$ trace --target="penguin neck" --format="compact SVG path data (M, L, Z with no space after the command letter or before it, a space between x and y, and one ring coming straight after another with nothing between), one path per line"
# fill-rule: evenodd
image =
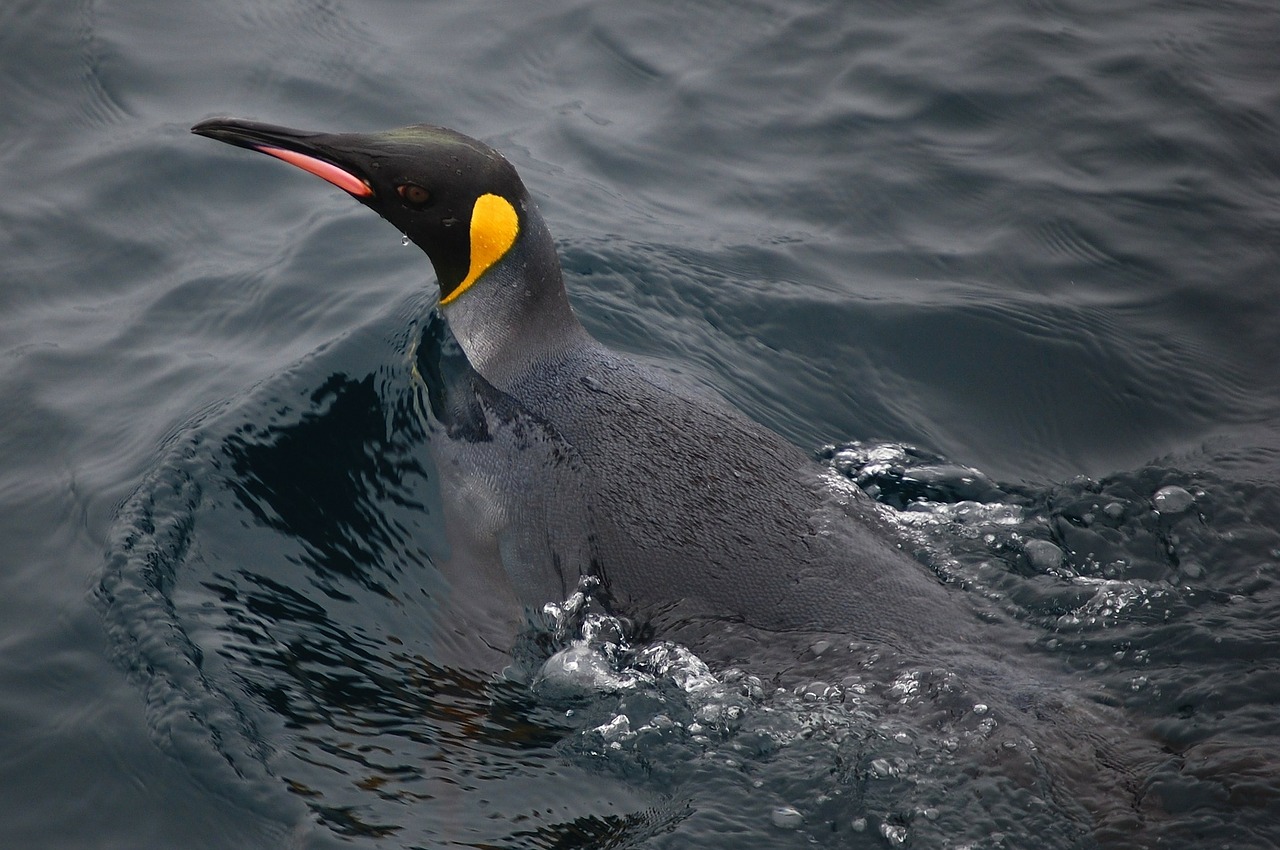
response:
M559 259L550 233L533 204L527 201L522 232L509 252L455 300L440 309L472 367L494 387L509 393L532 368L561 359L573 350L596 345L573 312L564 287Z

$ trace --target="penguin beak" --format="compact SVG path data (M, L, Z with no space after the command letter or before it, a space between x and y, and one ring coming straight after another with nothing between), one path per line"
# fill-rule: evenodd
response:
M352 166L339 163L327 141L334 138L328 134L305 131L274 125L237 119L211 119L199 123L191 128L192 133L273 156L321 178L362 200L372 199L374 193L370 181L357 174Z

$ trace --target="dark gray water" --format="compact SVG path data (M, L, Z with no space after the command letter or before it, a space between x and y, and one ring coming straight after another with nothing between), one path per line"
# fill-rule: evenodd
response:
M1089 846L1099 810L1134 805L1133 841L1172 847L1271 847L1280 841L1280 296L1280 13L1273 3L409 3L9 3L0 13L0 402L0 847L374 847ZM188 135L191 123L219 113L329 130L374 130L429 120L499 146L522 173L559 241L573 300L588 327L609 345L706 384L806 449L864 441L825 457L888 503L978 618L1009 623L1020 638L992 651L1055 676L1110 745L1140 749L1125 787L1079 777L1051 739L1029 780L997 756L1024 744L981 688L929 667L894 669L818 637L797 650L730 633L706 672L671 646L615 660L631 689L564 696L529 684L540 662L581 632L535 634L509 679L489 675L463 600L450 599L435 566L447 551L406 354L435 303L425 258L343 194L280 164ZM991 484L964 484L954 464L979 469Z

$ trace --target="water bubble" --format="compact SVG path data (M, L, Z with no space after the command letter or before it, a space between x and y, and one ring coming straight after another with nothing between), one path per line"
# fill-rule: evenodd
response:
M599 691L619 690L628 685L611 670L607 660L599 653L585 646L573 646L556 653L544 663L535 678L533 688L546 698L573 698Z
M407 235L403 235L401 242L402 246L407 246L410 244L410 240Z
M1060 566L1064 558L1064 551L1054 543L1045 540L1033 539L1026 542L1023 547L1023 551L1031 566L1039 572L1048 572Z
M803 815L796 809L790 806L783 806L774 809L771 815L771 820L776 827L783 829L796 829L803 825L804 821Z
M648 646L634 658L634 667L658 677L673 680L682 690L691 695L707 694L717 691L720 683L711 672L708 666L690 650L682 645L666 642Z
M1169 485L1159 489L1154 495L1152 500L1156 510L1162 514L1175 515L1183 512L1190 508L1194 502L1194 497L1185 489L1176 485Z
M553 630L557 639L564 640L580 629L590 600L590 595L599 584L599 580L592 576L583 576L579 581L576 591L561 603L547 603L543 608L543 615Z
M627 716L619 714L610 721L597 727L595 731L601 735L605 740L615 741L630 734L630 722Z
M901 702L905 702L918 693L920 689L919 672L914 671L903 674L896 678L887 691L887 695Z
M803 700L807 702L815 702L825 700L831 695L832 691L831 687L827 683L820 681L814 681L805 686L800 690L800 694Z
M895 777L900 775L901 771L898 765L885 758L879 758L872 760L871 765L872 770L877 776L884 777Z
M907 828L904 826L882 823L880 827L881 835L893 846L901 846L907 841Z

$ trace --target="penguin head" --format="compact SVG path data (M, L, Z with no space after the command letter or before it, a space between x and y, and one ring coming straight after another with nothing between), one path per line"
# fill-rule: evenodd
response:
M454 131L429 125L416 125L386 132L366 134L320 133L237 119L211 119L193 126L192 133L271 155L322 178L344 190L390 222L429 256L440 284L442 306L455 301L510 250L529 221L529 196L514 168L491 147Z

